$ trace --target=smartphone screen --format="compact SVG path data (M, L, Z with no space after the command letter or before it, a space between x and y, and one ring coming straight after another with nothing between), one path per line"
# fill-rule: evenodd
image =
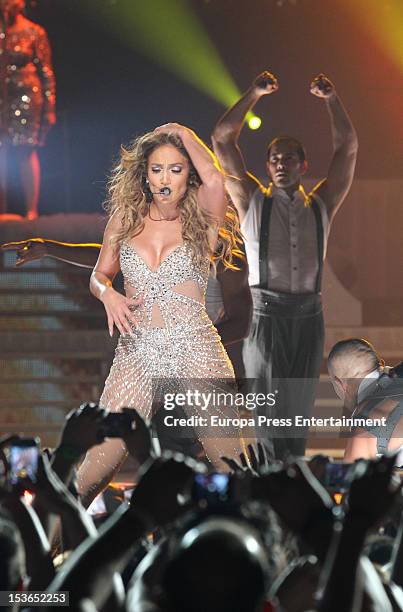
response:
M211 474L197 474L195 477L193 489L193 497L196 501L205 500L211 503L222 501L226 501L228 499L229 487L229 478L228 474L218 473L213 473Z
M35 483L37 479L37 475L39 451L38 445L36 441L32 439L27 440L22 440L10 447L9 462L10 468L9 475L10 485L16 485L23 481L28 481Z
M348 489L348 484L347 475L350 469L351 465L346 463L327 463L325 470L325 487L332 490L344 491Z

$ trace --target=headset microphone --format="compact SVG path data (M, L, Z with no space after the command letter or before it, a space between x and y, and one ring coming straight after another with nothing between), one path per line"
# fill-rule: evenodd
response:
M160 195L169 196L172 192L172 191L169 187L165 187L160 190L161 191L156 192L152 192L154 196L155 194Z

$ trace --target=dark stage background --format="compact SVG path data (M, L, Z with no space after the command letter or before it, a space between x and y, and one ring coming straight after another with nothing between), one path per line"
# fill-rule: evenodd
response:
M403 99L402 60L399 65L381 49L378 41L349 9L347 0L295 0L295 4L287 0L280 6L276 0L186 0L186 4L195 12L241 91L249 85L253 77L264 69L271 69L280 79L281 92L260 102L255 111L264 119L261 129L253 132L246 128L242 137L242 146L251 169L263 176L265 145L274 135L285 132L295 135L305 143L309 154L311 177L323 176L329 159L330 135L325 106L309 94L308 85L313 76L322 71L333 79L354 120L361 144L356 177L360 179L402 179L403 129L401 112ZM135 32L132 46L121 44L118 31L108 30L107 21L128 0L96 0L91 12L81 10L87 0L40 0L28 15L46 27L51 41L58 87L58 122L43 153L44 171L41 212L46 213L61 211L98 211L102 197L102 185L111 161L121 143L166 121L178 121L194 128L207 142L214 123L224 110L223 106L195 89L136 50ZM159 29L163 26L155 12L156 35L153 44L159 45ZM389 0L383 0L379 5L379 28L386 27L382 22L382 5L387 5ZM106 23L102 28L97 9ZM140 0L129 0L134 5ZM153 0L146 1L152 8Z
M252 132L246 126L240 140L249 168L264 177L265 146L272 137L280 133L293 134L305 143L310 163L308 177L322 177L326 171L331 149L329 123L324 104L309 94L308 85L313 76L322 71L331 77L352 117L359 135L360 149L356 177L356 197L350 195L336 220L329 247L329 260L338 278L355 297L365 301L368 322L387 320L394 324L402 321L400 298L403 287L400 273L403 265L401 185L403 162L402 82L403 62L392 19L403 6L402 0L354 0L254 0L247 2L235 0L164 0L165 12L179 4L193 14L207 34L240 91L246 89L255 75L267 67L279 76L281 92L260 101L255 110L264 120L261 129ZM208 143L213 125L224 109L223 105L205 94L138 49L137 34L122 36L116 24L123 10L137 10L139 0L39 0L29 11L29 16L46 27L52 44L57 83L58 123L49 136L47 147L41 152L43 175L40 210L43 215L61 212L99 212L104 195L105 178L121 142L168 121L176 121L192 127ZM177 46L178 62L183 61L180 41L192 32L174 31L161 13L161 0L147 0L147 10L153 14L149 44L157 50L170 35ZM382 300L388 303L386 316L379 312Z

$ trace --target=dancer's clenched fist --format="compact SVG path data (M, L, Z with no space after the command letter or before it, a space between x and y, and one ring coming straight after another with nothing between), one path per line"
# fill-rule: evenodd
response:
M258 75L253 82L253 87L256 92L261 96L270 94L276 92L279 88L278 78L268 71L265 71Z
M314 78L310 86L310 92L314 95L320 98L327 99L336 94L334 85L330 79L321 73L321 74Z

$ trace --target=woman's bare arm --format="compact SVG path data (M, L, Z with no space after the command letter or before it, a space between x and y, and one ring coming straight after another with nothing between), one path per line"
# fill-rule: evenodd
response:
M175 133L180 137L187 152L202 182L198 192L198 197L199 205L215 217L219 222L222 221L225 215L227 204L224 182L224 176L219 166L218 161L214 154L192 130L184 126L174 123L168 123L156 129L156 132L169 133Z
M129 306L137 303L133 299L125 297L113 288L113 280L120 269L119 254L119 247L116 248L111 245L111 238L118 230L120 226L120 219L116 213L110 219L105 230L103 242L99 256L90 278L90 292L103 303L107 315L109 334L113 336L113 328L115 324L119 331L123 335L127 334L132 335L132 326L136 321L131 312Z

